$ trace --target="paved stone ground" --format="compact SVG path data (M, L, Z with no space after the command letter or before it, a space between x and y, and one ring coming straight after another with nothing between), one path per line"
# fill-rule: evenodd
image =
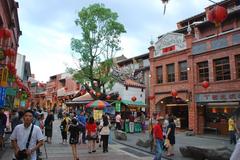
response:
M232 150L234 149L234 145L230 145L228 138L228 137L219 136L215 135L211 135L191 136L186 136L184 131L177 131L176 136L176 143L174 147L174 153L175 153L174 157L168 158L165 156L165 152L163 155L166 159L183 160L192 160L191 158L187 158L182 156L179 150L180 147L185 146L193 146L207 148L214 148L227 147ZM146 133L141 133L127 134L127 141L120 141L115 139L114 135L111 137L113 137L113 141L116 142L137 148L146 152L149 152L150 154L150 148L146 148L135 145L139 138L140 139L144 140L148 139L149 135L147 131Z
M137 146L136 145L137 140L140 139L145 140L143 139L148 139L148 132L144 133L140 133L128 134L128 141L117 141L112 134L114 144L109 145L109 153L102 153L102 149L98 148L96 153L92 154L88 154L87 145L82 144L78 146L78 151L80 160L91 160L95 159L108 160L123 160L121 159L128 160L152 160L153 154L150 153L150 149ZM185 136L185 133L179 130L176 134L176 144L174 150L175 156L170 159L179 160L192 160L189 158L182 157L178 147L185 146L189 146L187 145L202 147L214 148L221 147L225 146L233 150L234 146L229 144L228 137L222 137L214 135L190 136ZM60 144L61 140L60 129L59 130L60 121L56 120L54 123L53 144L45 144L47 151L49 160L68 160L72 159L72 154L70 145L66 145ZM9 141L4 150L0 152L0 160L12 160L12 152ZM43 158L46 159L44 149L42 146L41 150L43 153Z
M119 144L116 143L109 145L109 152L107 153L102 153L102 148L97 147L97 152L95 153L89 154L87 149L87 145L86 144L82 144L78 145L78 151L79 159L82 160L98 160L96 159L105 160L123 160L121 159L128 160L152 160L153 156L150 154L141 152L141 151ZM68 143L67 145L60 144L61 140L60 130L59 128L60 122L61 121L57 120L54 123L54 128L52 144L45 144L46 150L47 150L48 160L68 160L73 159L72 154L71 147ZM4 151L0 151L0 160L11 160L12 158L12 154L13 152L10 146L10 143L7 143L5 148ZM46 160L46 155L43 147L42 146L41 150L43 154L42 153L42 158Z

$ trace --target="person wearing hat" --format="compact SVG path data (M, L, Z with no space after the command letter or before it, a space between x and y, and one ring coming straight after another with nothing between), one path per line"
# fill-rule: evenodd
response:
M163 134L162 126L164 119L164 117L161 117L161 116L157 118L157 123L154 127L153 130L153 134L156 146L156 151L155 160L161 160L162 153L163 149L163 145L164 141Z
M33 111L29 110L26 110L23 115L23 124L20 124L15 127L10 137L11 141L14 151L14 156L13 160L23 159L30 158L30 160L35 160L37 159L36 150L40 148L43 144L44 137L39 127L33 124L32 125L34 115Z

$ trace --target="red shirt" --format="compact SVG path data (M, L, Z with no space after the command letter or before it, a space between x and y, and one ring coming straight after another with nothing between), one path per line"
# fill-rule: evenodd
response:
M163 135L162 126L160 124L156 124L154 127L154 131L153 129L154 133L154 137L157 139L163 140Z
M87 123L86 126L87 133L88 131L89 133L92 132L96 132L96 127L97 129L96 123L91 124Z

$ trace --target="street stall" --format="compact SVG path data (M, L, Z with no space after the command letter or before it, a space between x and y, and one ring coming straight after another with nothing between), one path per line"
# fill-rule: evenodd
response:
M90 102L86 105L85 109L89 112L91 112L91 110L94 118L94 120L96 120L97 121L101 119L103 114L104 108L111 107L111 106L108 102L101 100L97 100Z
M75 98L71 101L69 101L65 102L65 103L68 108L68 110L75 110L79 111L77 110L81 111L85 109L85 105L94 100L89 93L87 93L85 94Z
M122 121L123 119L122 128L123 130L128 133L135 132L133 133L138 133L142 131L142 126L139 114L140 113L143 111L145 111L146 104L141 101L134 101L126 100L122 100L120 101L116 101L111 104L114 105L115 105L115 112L117 112L121 113ZM133 131L131 131L131 126L133 126Z

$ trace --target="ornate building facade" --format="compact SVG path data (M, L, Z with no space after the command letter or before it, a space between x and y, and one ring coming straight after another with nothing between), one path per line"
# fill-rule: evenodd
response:
M207 11L177 23L178 29L170 33L165 34L159 37L157 42L149 48L150 68L151 77L150 84L150 94L154 97L151 101L151 112L156 111L163 115L167 114L173 114L177 119L177 127L181 128L190 129L197 133L215 132L219 134L227 134L227 120L235 109L240 106L240 18L240 2L236 0L225 0L218 4L227 8L228 14L227 19L219 26L209 21L206 15L206 13L215 6L210 6L205 9Z

